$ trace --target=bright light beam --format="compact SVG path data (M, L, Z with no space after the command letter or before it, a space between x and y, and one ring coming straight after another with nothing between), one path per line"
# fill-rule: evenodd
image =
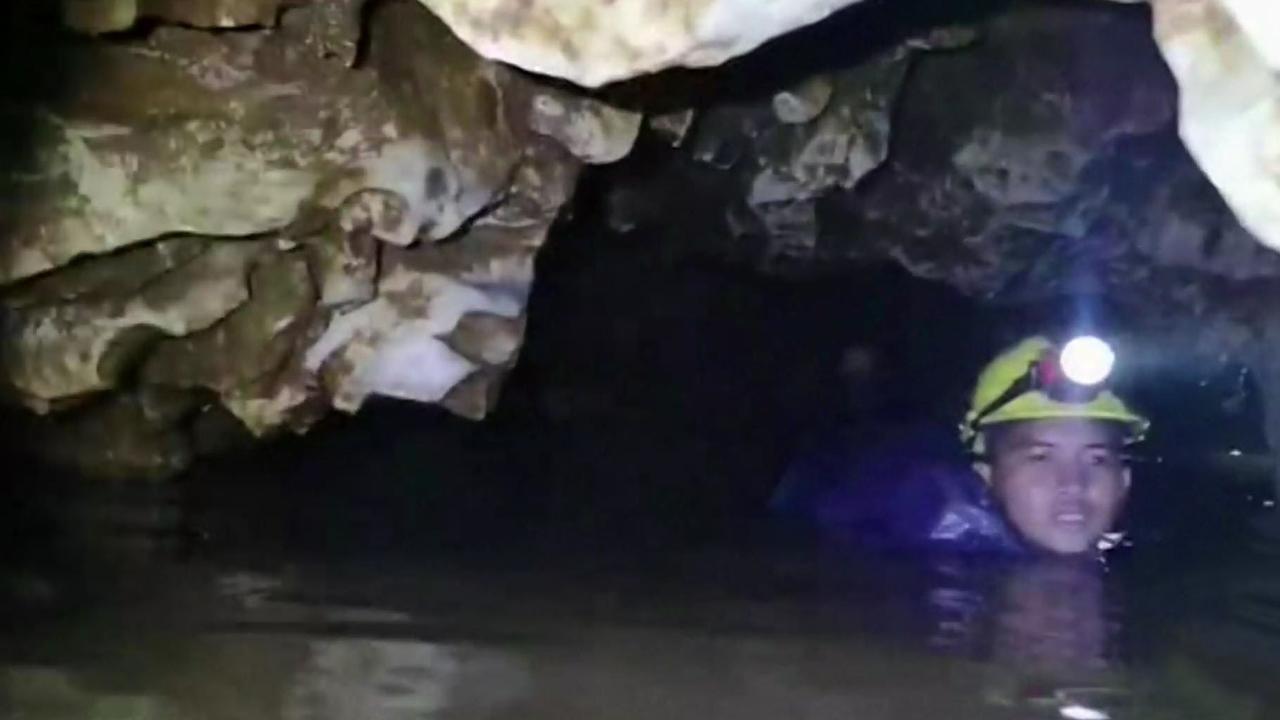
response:
M1116 356L1109 344L1099 338L1091 336L1082 336L1070 340L1062 349L1059 361L1063 372L1070 381L1085 386L1095 386L1107 379L1111 373L1115 362Z

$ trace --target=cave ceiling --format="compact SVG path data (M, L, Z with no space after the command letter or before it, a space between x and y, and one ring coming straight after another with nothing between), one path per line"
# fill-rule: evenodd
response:
M19 3L6 10L20 38L6 48L0 271L4 309L0 365L6 397L56 425L60 451L86 469L125 476L173 474L192 461L191 417L214 409L258 435L305 429L331 410L353 412L374 395L438 404L467 417L485 416L520 350L538 250L567 218L590 213L601 244L639 236L675 259L696 254L770 273L802 273L885 259L989 303L1026 303L1063 295L1104 298L1131 321L1126 329L1193 358L1250 360L1270 395L1280 396L1280 363L1270 360L1280 266L1280 133L1280 22L1270 4L1240 0L1153 0L1152 5L1108 2L970 3L947 11L905 0L848 7L840 0L770 3L735 0L532 0L519 4L441 0L64 0L55 15L45 3Z

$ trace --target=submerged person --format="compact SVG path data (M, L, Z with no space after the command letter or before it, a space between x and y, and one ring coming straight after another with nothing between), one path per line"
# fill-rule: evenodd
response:
M843 446L805 455L789 469L772 500L775 511L859 548L912 551L923 561L877 565L896 586L886 597L906 623L936 651L981 661L988 674L981 683L983 701L1016 711L1065 717L1109 717L1111 708L1131 701L1117 649L1123 608L1113 584L1105 582L1100 554L1117 540L1112 531L1132 485L1125 448L1143 437L1149 424L1105 384L1114 357L1101 341L1089 339L1080 358L1077 340L1060 347L1044 337L1033 337L1003 351L980 372L957 440L953 431L927 426L900 433L888 441Z
M934 429L911 433L864 453L852 447L803 457L789 469L771 502L776 512L816 527L824 534L872 548L919 549L1025 555L1041 553L1071 555L1095 552L1115 542L1111 531L1132 484L1124 449L1144 436L1149 424L1104 384L1113 356L1101 341L1086 337L1086 347L1071 343L1060 348L1046 338L1034 336L997 355L979 375L961 431L960 442ZM1080 379L1071 379L1063 363L1083 360Z

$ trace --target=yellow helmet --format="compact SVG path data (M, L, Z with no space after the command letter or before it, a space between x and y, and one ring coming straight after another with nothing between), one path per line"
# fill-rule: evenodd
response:
M1104 389L1086 401L1071 402L1054 399L1041 389L1029 389L1002 402L1002 397L1027 376L1029 371L1047 355L1056 353L1056 346L1045 337L1032 337L1022 341L998 355L980 373L973 392L969 410L961 427L961 440L976 453L984 453L982 429L992 425L1015 421L1067 418L1080 418L1116 422L1128 427L1126 442L1131 443L1141 439L1149 427L1149 421L1132 410L1110 390Z

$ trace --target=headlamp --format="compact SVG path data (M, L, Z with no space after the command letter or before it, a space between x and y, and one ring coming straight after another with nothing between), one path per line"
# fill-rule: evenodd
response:
M1108 343L1094 336L1076 336L1058 349L1047 350L1005 391L974 416L970 425L975 430L982 420L1014 399L1028 392L1040 391L1053 400L1061 403L1082 404L1092 401L1106 388L1116 360L1116 355Z
M1059 364L1066 378L1076 384L1089 387L1098 386L1109 378L1114 366L1116 356L1109 344L1099 338L1092 336L1081 336L1072 339L1064 345L1058 359Z

